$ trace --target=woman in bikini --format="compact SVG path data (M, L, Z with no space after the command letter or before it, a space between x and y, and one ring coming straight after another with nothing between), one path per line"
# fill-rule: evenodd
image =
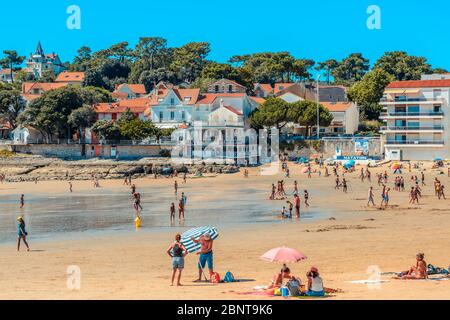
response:
M416 256L416 266L412 266L409 270L401 273L400 276L394 278L399 279L408 280L421 279L425 279L428 277L427 268L427 264L425 260L424 259L424 253L418 253Z

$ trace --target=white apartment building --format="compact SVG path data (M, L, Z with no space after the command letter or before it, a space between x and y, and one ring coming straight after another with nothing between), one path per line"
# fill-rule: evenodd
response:
M422 80L410 81L397 81L389 84L380 103L385 111L380 116L381 120L385 122L385 126L381 127L382 138L386 159L393 160L432 160L436 158L450 158L450 112L449 108L450 90L450 76L446 75L423 76Z

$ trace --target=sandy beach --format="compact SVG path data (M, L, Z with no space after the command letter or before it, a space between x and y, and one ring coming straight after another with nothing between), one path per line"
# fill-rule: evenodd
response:
M381 275L384 282L377 286L351 283L350 281L369 279L368 269L377 268L383 273L404 271L415 263L415 253L424 252L427 263L446 268L450 265L450 226L448 200L438 200L434 195L432 180L437 176L447 188L450 180L447 176L447 168L431 171L431 164L424 164L427 185L423 189L419 205L409 205L409 192L391 191L390 207L385 210L366 206L368 187L373 186L377 205L381 200L375 174L386 170L390 176L388 185L393 189L393 172L387 166L371 168L372 182L361 182L358 177L361 166L356 166L356 172L345 175L350 187L348 194L334 188L334 177L314 174L310 180L301 172L302 166L290 163L291 178L284 178L281 169L277 175L260 175L260 168L251 168L249 179L240 173L191 179L184 185L180 183L180 192L196 194L189 201L198 206L213 205L219 201L232 201L226 195L231 193L236 199L235 211L246 210L246 201L252 200L270 208L265 214L274 215L271 219L253 223L231 224L217 222L220 237L214 242L215 269L222 276L230 270L237 279L248 280L230 284L192 283L197 276L197 256L193 254L187 256L181 287L170 287L171 263L166 251L176 232L185 231L190 226L188 206L185 227L177 225L158 229L145 228L146 220L144 215L142 230L105 231L101 233L79 232L69 238L39 239L31 227L29 240L32 252L16 251L15 238L0 244L0 299L283 299L239 293L251 292L253 287L267 284L282 265L259 260L260 256L268 250L282 245L294 248L304 253L309 259L289 266L294 274L306 281L305 273L314 265L318 267L326 287L343 290L327 299L450 299L450 280L404 281L391 279L391 275ZM302 206L302 214L318 216L312 219L282 220L277 217L274 208L281 210L286 201L268 201L271 183L285 179L287 193L292 194L294 180L299 181L299 190L309 189L311 206L308 210ZM17 197L21 194L47 196L68 191L67 181L49 181L36 184L29 182L0 184L0 198ZM157 188L161 194L173 194L173 179L144 178L133 181L138 188ZM71 265L78 265L81 271L81 290L68 290L66 268ZM129 187L123 185L122 180L101 181L102 192L129 192ZM75 181L74 192L95 192L90 181ZM420 170L413 170L410 174L407 169L403 171L407 191L412 184L411 175L420 176ZM219 217L223 212L210 210L211 217ZM152 216L151 205L145 215ZM251 200L245 192L252 189ZM129 225L133 227L133 219L129 216Z

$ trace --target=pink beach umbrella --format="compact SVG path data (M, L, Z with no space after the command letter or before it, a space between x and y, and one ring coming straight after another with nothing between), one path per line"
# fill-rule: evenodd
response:
M271 249L261 256L261 259L267 261L272 262L291 263L295 263L308 258L302 253L294 249L289 248L285 247L279 247L277 248Z
M303 173L308 173L309 169L308 167L304 167L301 171Z

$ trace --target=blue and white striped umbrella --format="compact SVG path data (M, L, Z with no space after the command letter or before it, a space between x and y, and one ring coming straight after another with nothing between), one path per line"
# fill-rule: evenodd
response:
M189 230L185 232L181 235L181 242L186 248L189 253L195 252L196 251L200 249L201 245L200 243L196 243L190 238L192 237L197 240L203 235L207 233L212 237L210 238L214 240L220 235L215 227L207 226L201 226L203 227L194 228Z

